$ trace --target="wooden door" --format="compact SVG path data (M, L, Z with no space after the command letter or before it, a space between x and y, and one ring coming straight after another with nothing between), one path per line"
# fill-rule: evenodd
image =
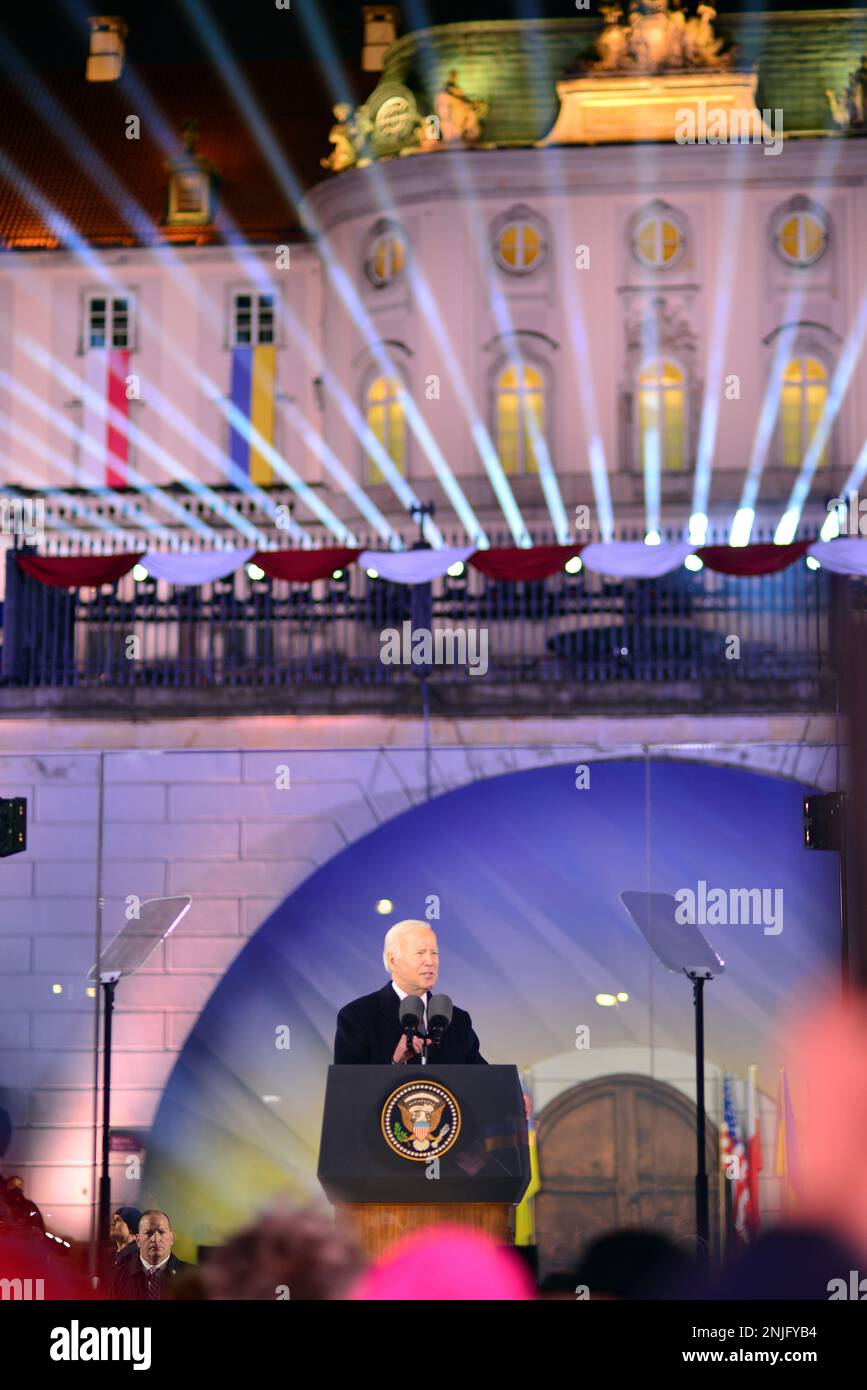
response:
M538 1140L541 1187L534 1202L541 1275L572 1266L591 1240L612 1230L634 1227L658 1231L679 1239L695 1235L694 1183L696 1152L694 1103L670 1085L638 1074L616 1074L579 1084L558 1095L539 1115ZM711 1249L715 1253L719 1246L718 1130L708 1121L706 1146L710 1199Z

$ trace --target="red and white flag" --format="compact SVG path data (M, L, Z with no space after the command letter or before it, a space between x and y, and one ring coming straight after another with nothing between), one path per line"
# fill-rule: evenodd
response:
M92 348L85 353L85 393L83 417L83 431L88 444L83 462L87 468L101 471L108 487L124 487L127 482L128 448L128 402L126 390L130 354L128 349Z
M748 1069L747 1088L747 1119L746 1142L749 1198L746 1209L746 1224L751 1240L756 1239L760 1226L759 1185L759 1174L762 1168L762 1142L757 1103L757 1065L751 1064Z

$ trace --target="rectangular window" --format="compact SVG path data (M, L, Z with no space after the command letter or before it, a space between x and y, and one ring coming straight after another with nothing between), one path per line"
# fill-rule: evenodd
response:
M230 335L230 346L235 347L268 345L276 343L276 304L274 295L247 291L235 291L232 297Z
M85 322L83 338L84 350L112 348L117 349L130 349L133 345L133 301L130 295L118 295L92 294L87 296L85 312Z

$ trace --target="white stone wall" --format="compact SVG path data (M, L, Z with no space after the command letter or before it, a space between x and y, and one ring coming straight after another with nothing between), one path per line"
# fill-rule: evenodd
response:
M604 456L614 503L627 499L630 473L640 478L640 465L630 464L621 397L627 374L627 320L648 311L659 296L682 327L680 349L691 334L696 348L693 400L697 417L706 398L720 406L707 463L727 497L737 499L757 441L780 328L795 321L813 326L812 338L835 362L857 327L859 296L867 275L862 227L867 198L864 163L855 147L799 140L769 158L761 147L686 146L594 147L434 153L349 172L316 187L309 199L342 265L347 266L376 339L403 345L392 353L434 440L474 506L504 529L469 425L477 421L493 433L492 374L507 359L511 334L518 333L522 356L540 365L550 382L544 431L570 518L574 502L589 497L590 458ZM831 227L828 250L812 268L786 266L773 251L774 216L797 195L810 197L826 211ZM365 334L326 281L324 341L328 362L350 396L360 399L371 360ZM657 199L669 205L683 222L687 249L670 271L640 267L629 249L633 218ZM496 266L491 249L496 221L520 205L529 210L544 227L548 253L537 271L512 276ZM837 417L831 450L835 466L847 474L867 432L867 363L861 354ZM363 271L364 254L374 228L385 213L402 230L409 248L409 271L384 290L371 287ZM759 522L776 524L791 487L772 442L760 458ZM352 467L363 467L363 447L338 411L324 412L325 439ZM663 519L683 526L689 517L693 476L662 476ZM546 518L537 478L508 478L519 504ZM409 480L434 480L423 440L409 437ZM431 373L441 381L438 399L425 393ZM722 391L731 373L739 376L739 395ZM644 501L640 491L629 521L641 522ZM587 247L590 264L576 268L577 247ZM817 486L816 518L825 519L822 490ZM719 380L707 378L718 347ZM729 524L734 512L728 505L718 519ZM425 290L438 312L424 309Z
M315 428L319 413L312 382L320 368L316 329L320 312L320 264L312 246L295 245L286 269L276 269L275 247L199 247L95 251L99 272L67 251L0 256L0 326L4 328L0 360L0 409L5 477L26 486L68 486L80 481L75 472L74 426L82 426L81 409L69 403L83 398L85 364L82 348L84 294L93 291L133 295L137 304L129 371L139 376L141 405L130 403L130 419L147 438L136 450L135 465L145 481L166 483L189 477L208 483L225 482L226 423L217 401L231 393L229 302L232 289L269 285L278 298L276 392L293 400ZM318 458L286 424L278 402L278 448L308 482L321 478ZM83 450L80 465L103 482L99 460Z
M0 1104L12 1113L12 1148L0 1161L3 1174L19 1171L50 1224L77 1237L88 1235L92 1197L95 1002L86 993L86 975L95 958L98 821L101 763L104 800L103 880L105 944L124 923L125 898L191 893L195 902L176 933L118 993L113 1080L113 1128L148 1129L178 1053L210 995L251 934L289 892L343 847L424 799L426 771L422 725L416 720L267 719L145 722L0 721L0 796L26 796L29 814L27 853L0 861ZM675 756L761 769L824 786L836 785L832 719L755 715L738 719L432 721L431 775L434 794L514 769L614 757ZM113 1166L113 1200L135 1201L139 1184L125 1178L121 1156ZM290 788L277 790L274 771L281 763L290 769Z

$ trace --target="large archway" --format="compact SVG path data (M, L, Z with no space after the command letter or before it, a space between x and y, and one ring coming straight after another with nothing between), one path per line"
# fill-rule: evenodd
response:
M707 1061L742 1077L755 1061L765 1082L776 1072L775 1029L794 990L839 960L836 864L801 849L801 785L737 769L676 761L653 763L651 783L644 762L612 760L593 766L591 789L577 789L574 764L516 772L471 784L415 807L343 850L286 898L237 957L202 1013L168 1082L151 1136L142 1200L169 1209L187 1253L237 1226L277 1191L305 1201L320 1198L315 1176L324 1088L337 1010L350 999L382 986L382 932L397 918L429 916L439 933L442 961L439 986L470 1011L487 1060L513 1063L538 1081L540 1109L581 1077L560 1066L560 1057L621 1055L613 1070L671 1080L664 1057L692 1053L692 1018L687 981L658 965L619 902L625 887L671 892L701 880L720 885L780 890L786 917L772 935L757 924L704 930L726 957L727 973L713 985L707 1011ZM610 1010L597 1007L596 994L614 989L628 994L628 1002ZM591 1025L592 1051L575 1053L576 1029ZM384 897L394 905L387 918L375 910Z

